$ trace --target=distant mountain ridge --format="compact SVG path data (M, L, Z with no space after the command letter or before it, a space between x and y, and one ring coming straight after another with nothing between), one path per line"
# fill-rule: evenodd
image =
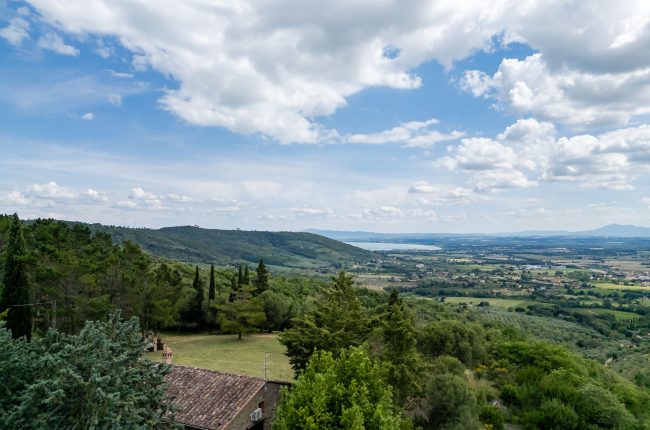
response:
M485 236L518 237L549 237L556 236L579 237L623 237L630 238L634 237L645 238L650 238L650 228L632 225L610 224L593 230L573 231L556 231L534 230L517 232L488 234L484 233L383 233L356 231L343 231L310 229L305 231L342 241L355 241L368 242L375 241L379 242L394 241L398 242L431 240L436 238Z
M256 264L263 257L267 265L306 269L330 269L359 262L367 261L373 258L373 253L317 234L302 232L279 232L207 229L191 226L168 227L159 229L133 228L71 222L70 224L82 224L88 226L93 232L104 232L110 234L116 244L129 239L151 254L191 263L207 264L212 263L222 265L244 263Z

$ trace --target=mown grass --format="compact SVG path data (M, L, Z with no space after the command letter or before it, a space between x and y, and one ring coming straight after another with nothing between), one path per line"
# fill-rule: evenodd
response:
M261 334L245 336L239 341L235 335L183 334L161 333L162 341L169 345L173 352L173 363L178 364L210 369L231 373L259 377L264 377L265 354L267 358L267 379L290 381L293 377L293 372L285 352L285 347L280 344L276 334ZM157 361L161 361L161 351L153 353L146 353L146 357Z
M597 288L611 290L641 290L645 291L650 292L650 287L643 286L637 285L625 285L605 282L603 283L600 282L592 284Z
M478 305L481 301L488 302L492 306L505 309L510 308L518 307L519 306L524 307L528 304L532 303L531 301L523 299L512 299L490 298L468 297L445 297L445 302L452 304L465 303L474 305Z

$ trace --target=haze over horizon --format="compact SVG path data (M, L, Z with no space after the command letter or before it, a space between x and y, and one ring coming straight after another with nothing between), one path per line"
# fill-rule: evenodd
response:
M650 214L649 170L650 150L650 57L643 55L650 47L650 2L525 1L463 2L396 1L260 2L169 1L163 9L143 0L0 0L0 213L18 212L22 218L44 217L142 227L197 225L206 228L276 230L332 229L383 232L497 233L530 230L591 230L611 223L646 225Z

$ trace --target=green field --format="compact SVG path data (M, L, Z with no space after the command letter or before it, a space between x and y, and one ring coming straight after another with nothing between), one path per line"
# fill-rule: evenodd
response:
M482 301L490 303L490 306L507 309L508 308L521 306L523 307L532 302L524 299L512 299L490 298L466 297L445 297L445 302L452 304L465 303L474 305L478 305Z
M206 334L190 335L164 333L160 335L164 342L170 346L173 352L173 363L178 364L223 371L238 374L259 377L264 377L264 370L265 354L267 358L267 379L290 381L293 377L293 372L285 352L285 347L279 343L277 336L273 334L254 335L246 336L240 341L233 335L210 335ZM161 351L153 353L146 353L146 357L153 360L161 361Z
M611 290L640 290L650 292L650 287L641 286L637 285L626 285L611 283L602 283L597 283L592 284L597 288Z
M633 321L638 320L639 316L637 313L621 311L609 309L596 308L598 309L580 309L580 312L584 314L610 314L615 316L617 320L622 321ZM573 309L579 309L578 307Z

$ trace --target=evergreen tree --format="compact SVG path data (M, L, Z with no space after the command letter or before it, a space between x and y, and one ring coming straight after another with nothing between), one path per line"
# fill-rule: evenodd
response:
M261 257L256 271L256 277L255 284L258 294L263 292L267 290L269 286L268 281L268 272L264 263L263 257L262 259Z
M243 335L258 331L265 319L265 315L263 305L257 298L253 298L249 287L243 287L231 293L232 300L230 302L218 307L219 311L219 321L222 332L233 333L238 334L238 339L241 340Z
M238 268L238 270L237 283L240 287L244 285L244 275L243 266L241 263Z
M416 331L413 320L398 294L397 290L393 290L389 298L387 308L381 317L379 332L380 336L379 359L387 367L387 381L393 387L395 402L408 408L418 396L422 394L422 388L419 383L421 379L422 361L417 349L417 342Z
M239 290L239 284L236 275L232 275L234 276L231 279L231 291L229 297L229 302L233 302L235 299Z
M249 286L250 284L250 277L248 265L245 265L244 267L243 280L243 285L245 286Z
M171 371L169 367L141 357L144 346L141 329L136 317L124 322L117 313L110 316L106 322L88 321L78 335L67 335L51 329L42 337L36 338L29 343L11 339L7 329L0 328L0 429L91 429L134 429L173 428L171 399L167 396L164 375Z
M195 269L195 274L193 282L193 287L196 292L192 311L194 316L194 320L200 327L203 322L202 308L204 297L203 285L200 279L198 264Z
M20 306L30 303L29 284L25 262L26 254L25 242L20 221L17 214L13 214L5 264L2 295L0 297L0 313L7 311L6 328L10 330L14 339L25 336L29 342L31 338L32 318L30 306Z
M342 270L337 277L333 277L333 285L331 289L325 290L323 295L316 304L315 309L303 317L294 321L294 327L283 332L280 336L281 343L285 345L292 365L296 371L302 370L315 350L331 351L336 358L341 349L360 345L368 339L370 331L370 320L362 308L360 301L353 286L354 280Z
M209 300L213 300L215 299L216 287L214 269L214 264L211 265L210 276L210 280L208 298Z

